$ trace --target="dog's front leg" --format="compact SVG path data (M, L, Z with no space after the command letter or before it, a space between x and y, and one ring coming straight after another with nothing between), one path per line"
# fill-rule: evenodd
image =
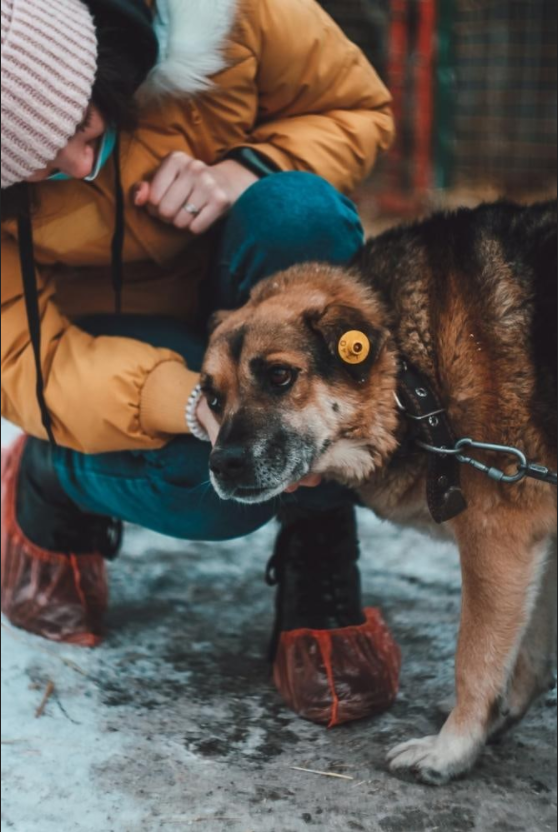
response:
M507 700L501 713L497 715L491 729L491 738L499 738L520 722L538 696L547 693L555 684L557 633L556 610L558 570L557 542L555 536L549 544L543 575L542 583L529 626L526 631L510 683Z
M497 512L490 518L475 516L472 511L455 523L461 553L463 580L463 608L456 668L457 704L439 736L409 742L394 749L388 757L392 771L412 771L424 782L431 785L442 785L467 772L475 763L485 744L495 717L505 700L509 682L533 609L543 570L546 551L545 540L537 540L525 517L513 516L511 512Z

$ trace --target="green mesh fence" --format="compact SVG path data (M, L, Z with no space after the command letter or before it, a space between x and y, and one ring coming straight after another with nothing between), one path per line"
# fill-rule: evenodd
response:
M436 17L435 47L436 63L431 82L435 99L434 121L432 125L432 187L494 187L505 193L552 189L557 185L557 36L558 4L553 0L323 0L322 4L369 57L398 95L401 107L399 115L400 142L393 155L388 181L390 192L398 188L402 195L416 189L419 178L413 175L415 136L421 132L421 111L415 78L422 57L416 50L420 41L420 21L426 19L425 5L434 10ZM403 66L395 66L395 78L389 78L394 71L393 55L401 52L400 44L393 42L398 36L406 46L407 52L402 59ZM407 35L401 33L401 21L408 28Z
M352 40L361 47L369 59L384 78L387 68L389 41L390 13L390 0L322 0L321 5L331 14Z
M547 187L556 181L557 157L557 4L551 0L459 0L455 5L453 28L455 79L455 99L453 133L453 168L448 178L456 183L489 183L512 189Z

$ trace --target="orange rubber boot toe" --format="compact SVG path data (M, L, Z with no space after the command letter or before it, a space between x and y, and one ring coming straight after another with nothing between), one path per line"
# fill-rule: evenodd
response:
M26 441L25 437L17 440L11 448L2 450L1 469L1 610L14 626L53 641L95 648L102 639L102 623L108 600L108 591L105 559L99 554L81 555L64 554L43 550L28 539L18 524L16 514L16 499L21 463Z
M401 665L401 653L378 609L366 609L366 624L334 630L303 630L282 633L273 670L275 683L286 704L302 718L331 728L382 713L393 705L398 694Z

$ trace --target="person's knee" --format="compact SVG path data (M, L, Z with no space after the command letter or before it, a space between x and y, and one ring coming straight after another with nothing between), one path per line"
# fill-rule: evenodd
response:
M325 180L310 173L290 172L272 176L262 180L250 189L237 204L238 218L250 237L252 245L266 252L269 273L303 262L320 261L339 265L348 263L357 255L363 244L364 233L356 208L352 202L337 191Z
M223 505L216 496L209 495L206 489L196 489L184 495L184 502L190 505L191 510L176 512L167 517L164 533L177 538L191 541L224 542L242 539L256 532L268 524L276 515L276 508L269 506L255 508L246 512L245 507L235 504Z

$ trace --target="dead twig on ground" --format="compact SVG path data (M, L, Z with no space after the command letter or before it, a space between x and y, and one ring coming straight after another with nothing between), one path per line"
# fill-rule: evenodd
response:
M76 720L71 717L62 703L57 693L55 692L54 698L61 712L68 721L75 725L82 725L82 723Z
M323 777L331 778L354 782L355 778L350 776L336 773L328 772L324 772L316 770L299 767L291 767L291 770L295 771Z
M35 718L39 718L43 716L45 712L46 707L50 699L53 695L55 691L55 685L51 680L47 684L43 697L37 709L35 714Z
M162 823L167 824L184 823L182 824L191 825L208 822L233 822L240 823L243 819L234 817L225 817L220 816L216 817L204 817L194 818L178 817L162 818Z

